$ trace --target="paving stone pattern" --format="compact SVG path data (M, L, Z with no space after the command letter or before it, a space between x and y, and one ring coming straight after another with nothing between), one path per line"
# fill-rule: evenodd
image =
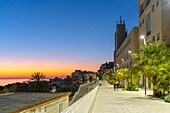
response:
M151 97L152 96L146 96L145 97L144 92L138 91L131 91L133 92L128 91L124 91L118 90L119 91L114 91L113 86L109 85L106 81L103 81L101 82L102 86L100 86L97 94L92 112L93 113L170 113L170 103L168 103L164 102L164 100Z

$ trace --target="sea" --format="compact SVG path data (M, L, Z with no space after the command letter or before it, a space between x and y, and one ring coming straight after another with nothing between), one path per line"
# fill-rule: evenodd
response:
M19 82L21 83L24 82L28 81L30 79L19 79L15 78L13 79L0 79L0 86L4 86L8 84Z
M0 86L3 86L14 83L19 82L21 83L30 81L30 79L29 78L25 79L21 79L20 77L20 79L16 78L5 79L1 79L0 77ZM48 81L50 79L44 79Z

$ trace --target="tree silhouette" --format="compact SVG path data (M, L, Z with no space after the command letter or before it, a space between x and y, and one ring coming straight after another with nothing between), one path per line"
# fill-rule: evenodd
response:
M35 81L38 82L42 81L46 76L42 73L40 72L34 72L31 77L30 79Z
M29 85L29 90L33 91L40 92L44 89L43 88L45 85L43 81L44 78L46 77L43 73L39 72L34 72L31 77L30 79L34 81L32 82L30 82Z

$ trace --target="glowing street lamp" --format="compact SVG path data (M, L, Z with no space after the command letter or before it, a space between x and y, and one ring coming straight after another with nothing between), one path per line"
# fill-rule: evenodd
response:
M117 68L119 68L119 64L117 64Z
M142 36L140 37L143 41L144 39L144 46L146 46L146 40L144 35L140 35Z
M124 67L124 59L122 57L121 61L122 63L121 67L122 66L123 69Z

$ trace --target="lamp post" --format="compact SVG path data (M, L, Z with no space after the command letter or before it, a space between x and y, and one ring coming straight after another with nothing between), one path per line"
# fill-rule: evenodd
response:
M145 47L146 45L146 40L144 35L140 35L142 36L140 37L143 41L144 39L144 43L143 43Z
M121 59L122 65L122 70L124 67L124 59Z
M113 67L113 70L115 74L115 67Z
M144 35L140 35L142 36L140 38L145 41L143 42L144 46L148 46L146 44L146 40ZM145 94L146 96L146 76L144 76L144 82Z
M128 52L130 55L131 61L130 62L130 66L132 66L132 51L130 49ZM131 92L132 90L132 70L131 72Z
M117 64L117 69L119 69L119 64Z

